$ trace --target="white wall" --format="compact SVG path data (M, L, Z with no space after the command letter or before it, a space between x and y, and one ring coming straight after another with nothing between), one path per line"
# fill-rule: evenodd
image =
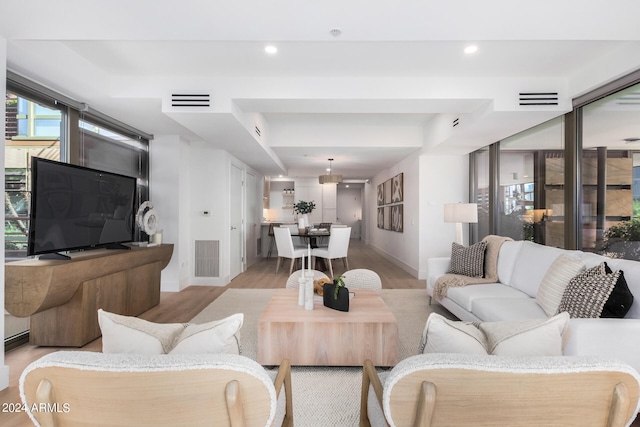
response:
M400 173L403 173L403 186L404 190L403 213L404 217L402 233L377 228L377 200L375 196L369 198L367 203L368 219L367 231L370 235L368 239L369 244L392 259L401 267L418 278L419 258L419 229L420 225L419 198L422 191L420 187L420 156L411 155L392 167L381 172L372 179L372 191L374 195L378 185Z
M189 190L191 203L187 220L190 225L190 273L192 285L203 285L224 286L229 282L228 278L230 273L229 264L229 240L230 236L229 227L230 222L229 211L230 197L229 193L230 177L230 157L228 153L222 150L213 148L211 144L204 142L191 143L190 158L190 168L188 172L190 176L190 186ZM220 240L220 266L219 277L213 278L194 278L194 272L194 245L196 240ZM210 212L209 216L202 215L204 211Z
M423 154L419 157L420 168L419 221L419 244L418 278L427 279L426 259L432 257L449 256L451 249L451 244L455 237L455 224L444 223L444 203L468 202L468 156L442 156ZM463 227L464 240L468 242L468 227Z
M5 39L0 38L0 63L4 65L0 69L0 89L2 93L6 93L6 65L7 44ZM0 390L7 388L9 384L9 367L4 364L4 351L0 351ZM5 336L4 332L5 326L4 315L0 317L0 336L2 339L3 344L4 342ZM4 145L4 139L3 137L2 148L0 152L0 160L3 165L5 152ZM3 290L0 294L0 307L4 307L5 296ZM0 107L0 116L5 118L5 102ZM5 122L3 119L0 128L0 133L5 136ZM4 267L0 272L0 282L4 284ZM0 238L1 247L4 247L4 232ZM1 175L0 181L4 188L4 174Z
M190 232L187 221L190 201L189 186L189 144L175 135L158 135L150 143L149 158L150 168L150 200L158 213L160 220L159 228L163 231L163 243L172 243L174 247L173 255L169 264L162 272L161 283L161 291L178 291L189 285L189 239Z

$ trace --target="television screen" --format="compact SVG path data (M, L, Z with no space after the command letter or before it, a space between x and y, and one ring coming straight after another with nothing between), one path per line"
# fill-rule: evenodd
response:
M32 187L28 247L28 255L34 255L80 249L100 247L134 241L134 212L136 196L136 178L34 157L32 161Z

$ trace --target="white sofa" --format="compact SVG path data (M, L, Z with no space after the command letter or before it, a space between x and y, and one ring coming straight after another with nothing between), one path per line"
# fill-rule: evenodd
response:
M581 259L587 268L593 267L605 261L612 270L622 270L628 286L634 297L634 302L624 319L602 318L572 318L563 338L563 355L597 355L617 358L628 363L640 372L640 261L607 258L588 252L566 250L542 245L526 241L507 241L501 246L497 263L498 283L478 284L449 288L446 296L438 302L461 320L475 322L517 320L549 317L536 301L537 290L546 272L558 256L564 254ZM427 260L427 292L433 297L435 281L449 269L450 258L442 258L431 258Z

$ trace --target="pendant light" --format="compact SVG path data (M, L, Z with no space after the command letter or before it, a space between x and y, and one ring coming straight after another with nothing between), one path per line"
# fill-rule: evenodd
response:
M335 159L330 158L328 160L330 164L328 170L327 168L328 173L324 175L320 175L319 178L319 183L322 184L337 184L342 183L343 179L342 175L336 174L332 174L332 161Z

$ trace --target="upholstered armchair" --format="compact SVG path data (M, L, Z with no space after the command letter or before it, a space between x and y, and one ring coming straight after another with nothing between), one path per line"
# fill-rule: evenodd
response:
M25 410L37 426L87 426L96 424L115 426L253 426L258 427L293 426L290 365L285 359L277 371L268 371L251 359L234 354L162 355L110 354L81 351L60 351L45 356L29 365L23 372L20 379L20 391Z
M364 363L361 404L361 426L511 426L625 426L632 422L638 411L639 375L631 366L622 362L592 357L514 357L444 353L435 353L408 357L390 371L379 374L369 360Z

